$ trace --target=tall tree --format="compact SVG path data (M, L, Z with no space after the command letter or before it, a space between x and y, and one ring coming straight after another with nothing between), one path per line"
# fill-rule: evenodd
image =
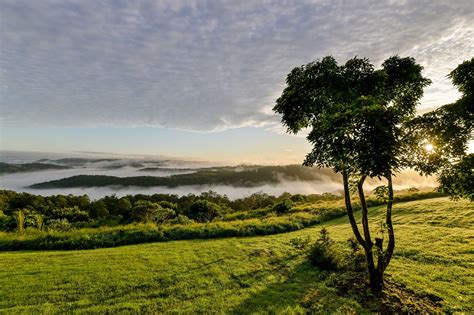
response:
M406 123L407 135L405 141L406 164L424 174L437 174L440 185L439 189L449 194L453 199L464 198L474 201L474 153L467 154L468 143L473 141L474 113L474 58L462 63L448 75L461 93L461 98L454 103L445 105L433 111L417 117ZM430 150L425 150L428 145Z
M377 71L367 58L354 58L339 66L331 55L321 59L293 69L288 75L286 81L287 85L278 99L273 110L282 115L282 121L290 133L297 133L306 128L311 128L307 138L313 144L313 149L306 157L304 164L308 166L328 167L342 174L346 209L354 235L364 249L370 278L370 286L374 292L380 292L383 287L383 275L391 259L395 246L395 237L392 222L393 189L392 182L392 175L405 166L404 154L406 123L414 117L417 103L422 96L424 87L431 82L422 76L422 67L412 58L390 57L382 65ZM384 248L384 238L376 238L373 242L369 227L368 212L364 191L364 183L367 177L385 178L388 183L388 198L385 223L389 240ZM356 179L358 194L362 210L362 234L355 219L349 187L350 178Z

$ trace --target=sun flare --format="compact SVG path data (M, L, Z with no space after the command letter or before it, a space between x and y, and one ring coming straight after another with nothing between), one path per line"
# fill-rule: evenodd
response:
M429 143L425 145L425 150L429 153L433 152L434 150L434 146L430 143Z

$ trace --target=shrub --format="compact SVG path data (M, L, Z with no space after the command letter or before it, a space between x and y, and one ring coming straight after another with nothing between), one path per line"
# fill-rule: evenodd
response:
M349 252L345 255L343 260L341 263L341 268L351 271L362 272L366 271L366 261L365 254L362 248L355 238L351 238L347 240L347 244L349 248Z
M55 208L51 213L51 218L54 219L68 219L66 220L72 223L79 222L85 222L89 221L90 217L88 212L80 210L76 205L75 207Z
M163 209L158 203L154 203L149 201L138 201L132 209L130 216L133 221L144 222L151 222L157 220L157 217L160 211L163 211Z
M166 208L162 208L162 209L157 210L155 214L155 221L158 223L163 223L170 220L174 218L176 214L174 210Z
M187 216L179 214L177 217L170 221L170 223L175 224L179 224L184 225L194 223L194 221L193 220L188 218Z
M284 214L291 210L291 207L292 209L294 205L292 201L288 199L285 200L277 204L273 207L273 210L279 215Z
M15 230L16 226L17 226L16 221L13 216L9 216L1 214L0 215L0 231L9 232L11 232Z
M54 219L48 220L47 226L48 230L56 231L60 231L62 232L71 230L72 227L70 223L67 219L63 218L64 219Z
M316 266L323 270L335 270L337 267L337 261L334 253L333 244L333 240L329 238L329 233L324 227L320 232L320 237L312 247L309 253L309 259L312 265Z
M188 212L187 216L192 219L196 220L198 222L209 222L221 215L221 208L217 204L210 202L206 200L198 200L192 204Z

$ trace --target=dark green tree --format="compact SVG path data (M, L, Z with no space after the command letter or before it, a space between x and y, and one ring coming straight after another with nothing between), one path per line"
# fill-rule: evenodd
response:
M137 202L136 202L134 206L131 210L131 214L130 215L132 220L136 221L145 222L152 222L156 221L159 212L163 210L163 209L159 204L148 201L142 200Z
M424 174L436 174L440 183L439 190L449 194L453 199L464 198L474 200L474 154L467 154L468 143L473 140L474 112L474 58L462 63L448 75L462 94L461 98L454 103L445 105L435 110L415 118L406 123L406 127L408 131L405 140L406 145L405 156L406 164Z
M189 210L186 214L189 218L194 220L198 222L209 222L221 215L221 207L215 203L205 200L196 200L191 206Z
M375 70L373 65L365 58L352 58L343 65L339 65L331 55L322 59L293 69L286 78L287 85L276 102L274 111L282 115L282 121L290 133L297 133L306 128L310 129L307 138L314 148L306 157L304 164L308 166L327 167L342 174L346 209L354 235L365 251L371 289L378 294L383 288L383 275L391 259L395 246L395 237L392 222L393 189L392 182L392 175L405 166L402 159L404 146L405 123L414 117L417 103L422 96L424 87L431 82L422 76L422 67L412 58L390 57L382 65L381 69ZM388 185L388 191L385 224L388 236L387 245L384 249L383 238L376 238L374 244L369 228L368 213L363 186L367 177L386 178ZM355 219L349 187L350 178L357 180L357 189L362 209L362 234Z

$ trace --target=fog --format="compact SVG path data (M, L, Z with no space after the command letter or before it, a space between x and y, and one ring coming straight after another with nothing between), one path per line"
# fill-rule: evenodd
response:
M33 184L78 175L104 175L124 177L133 176L167 176L195 172L192 168L214 166L211 162L176 160L171 159L129 158L114 157L114 161L102 161L96 162L92 161L82 162L70 169L16 173L0 175L0 188L5 189L42 195L68 194L79 195L87 194L91 199L95 199L114 194L121 196L132 194L147 194L162 193L182 195L197 194L211 190L227 196L232 199L244 197L256 192L264 192L271 195L279 195L284 192L306 194L336 193L342 190L341 181L334 178L326 177L318 181L286 181L282 178L280 183L274 184L266 184L256 187L237 187L222 185L182 186L174 188L162 187L124 187L120 186L109 187L73 188L43 189L33 189L27 187ZM412 171L405 171L394 178L394 189L405 189L411 187L425 188L437 186L434 177L422 177ZM10 163L23 163L32 162L42 159L49 159L48 163L61 164L54 160L64 158L65 156L31 153L25 154L12 153L6 154L2 152L1 160ZM366 190L370 191L377 186L385 183L381 181L371 179L366 182ZM66 155L66 157L104 158L101 156L86 156L82 155ZM139 171L144 167L161 167L155 171ZM139 166L131 167L135 163L141 164Z

